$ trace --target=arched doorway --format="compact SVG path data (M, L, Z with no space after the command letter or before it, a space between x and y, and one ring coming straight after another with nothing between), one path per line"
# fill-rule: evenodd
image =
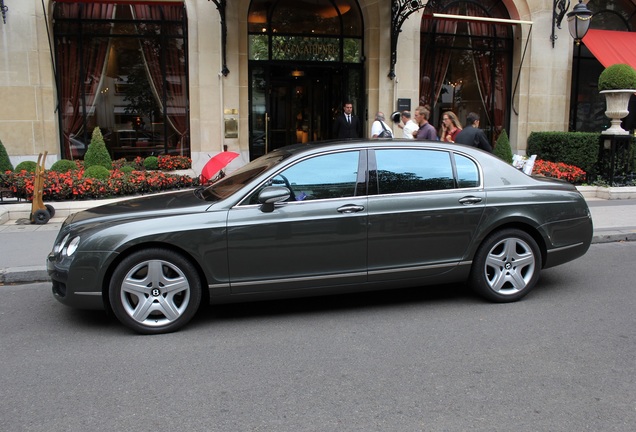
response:
M481 118L480 127L485 130L493 144L502 130L509 129L510 115L509 109L513 46L513 29L511 24L479 21L483 17L507 20L510 16L502 1L493 0L473 1L442 0L429 3L425 9L421 24L420 81L420 104L431 106L432 122L439 129L443 111L455 111L463 125L469 112L477 112ZM459 18L442 20L433 18L432 13L441 13Z
M250 85L249 96L250 158L253 159L274 149L290 144L330 139L333 119L345 100L352 101L355 112L362 113L364 109L363 62L363 25L361 12L357 0L252 0L248 14L249 73Z

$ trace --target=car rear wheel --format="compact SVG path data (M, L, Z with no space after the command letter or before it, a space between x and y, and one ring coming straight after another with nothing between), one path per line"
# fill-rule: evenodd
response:
M134 253L123 260L116 268L111 279L109 289L109 298L114 314L123 324L137 332L144 334L157 334L175 331L190 321L198 309L201 299L201 283L197 271L191 263L179 254L166 249L154 248Z
M506 229L494 233L485 239L474 258L470 281L472 288L479 294L489 300L496 302L512 302L520 299L529 293L538 281L541 267L541 257L539 248L535 240L528 234L523 231L515 229Z

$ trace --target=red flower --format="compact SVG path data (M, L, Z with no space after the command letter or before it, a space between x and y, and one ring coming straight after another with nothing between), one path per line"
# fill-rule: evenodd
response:
M536 160L533 167L533 174L562 179L572 183L581 183L585 181L586 176L586 172L579 168L573 165L569 165L561 162L553 162L540 160Z

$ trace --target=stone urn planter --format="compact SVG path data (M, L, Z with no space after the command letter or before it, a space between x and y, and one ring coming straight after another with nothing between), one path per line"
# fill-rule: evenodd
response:
M628 135L629 132L621 127L621 120L629 114L628 106L631 96L636 93L636 89L620 89L616 90L604 90L599 93L604 94L606 99L606 109L605 114L611 121L611 127L601 133L605 135Z
M600 75L598 81L598 89L600 93L605 95L606 99L607 109L605 115L611 119L611 127L601 133L605 135L627 135L630 133L621 127L621 119L627 116L630 97L636 92L636 70L629 65L625 64L613 64L604 69Z

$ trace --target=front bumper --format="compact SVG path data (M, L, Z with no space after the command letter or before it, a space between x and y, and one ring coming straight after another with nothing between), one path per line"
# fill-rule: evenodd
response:
M91 254L87 257L80 254L72 258L62 257L58 254L50 253L47 260L47 270L52 282L52 291L55 298L62 303L68 306L80 309L97 310L102 310L106 308L102 286L103 286L100 271L103 267L103 254Z

